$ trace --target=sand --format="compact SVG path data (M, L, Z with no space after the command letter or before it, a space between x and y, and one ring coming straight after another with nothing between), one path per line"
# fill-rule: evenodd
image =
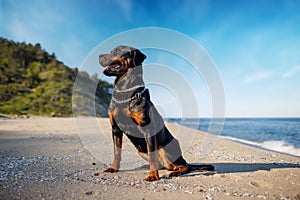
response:
M140 168L146 162L137 156L133 147L128 140L124 140L124 154L120 172L112 174L102 172L112 160L112 148L109 119L83 118L78 119L68 118L37 118L25 119L0 119L0 199L141 199L288 199L300 199L300 158L288 155L255 148L220 138L216 138L203 132L167 123L168 128L176 135L183 147L183 154L186 160L191 163L206 163L213 164L217 169L213 172L194 172L178 177L168 178L164 175L169 172L160 169L161 180L154 182L148 182L144 180L148 174L148 169ZM202 147L209 149L209 151L204 151Z

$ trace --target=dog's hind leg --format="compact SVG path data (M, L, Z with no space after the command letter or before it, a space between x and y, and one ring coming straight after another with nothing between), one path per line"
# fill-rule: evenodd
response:
M172 169L175 171L170 172L168 175L168 177L177 176L179 176L187 172L188 172L188 167L184 165L178 165L174 167L176 168Z
M169 177L174 176L179 176L187 172L188 171L188 167L186 164L185 160L184 160L181 155L176 161L172 162L169 159L166 154L166 152L164 148L160 148L159 151L159 159L160 163L164 165L165 168L171 171L167 176Z

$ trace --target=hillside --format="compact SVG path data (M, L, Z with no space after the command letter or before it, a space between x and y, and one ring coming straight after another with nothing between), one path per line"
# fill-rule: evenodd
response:
M95 115L95 109L97 115L103 116L107 116L107 109L111 96L107 91L113 86L106 82L99 80L96 75L90 76L85 72L81 72L77 69L73 69L66 66L61 62L57 60L55 54L50 54L41 48L40 44L33 44L19 43L5 39L0 37L0 113L5 114L28 115L43 115L68 116L72 115L72 93L73 95L73 105L76 115ZM73 89L75 78L78 85L73 94Z

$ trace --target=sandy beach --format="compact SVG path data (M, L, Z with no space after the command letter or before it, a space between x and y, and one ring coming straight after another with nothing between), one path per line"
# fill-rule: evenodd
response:
M0 169L0 199L140 199L245 199L300 199L300 158L288 155L256 148L227 140L218 137L207 155L203 156L199 149L208 134L194 130L167 123L167 127L174 133L180 132L178 139L184 145L183 154L188 163L206 163L213 164L216 168L214 172L194 172L178 177L168 178L164 176L168 171L160 170L161 180L154 182L148 182L144 180L148 173L148 169L138 167L146 163L134 153L134 149L128 140L124 139L124 147L123 166L118 173L111 174L102 172L112 160L112 144L110 140L110 127L108 119L83 118L79 122L71 118L50 118L35 117L27 119L0 119L0 150L1 154ZM197 131L196 136L187 145L184 135ZM98 140L94 139L98 135L93 135L98 129L101 134ZM97 122L91 125L87 122Z

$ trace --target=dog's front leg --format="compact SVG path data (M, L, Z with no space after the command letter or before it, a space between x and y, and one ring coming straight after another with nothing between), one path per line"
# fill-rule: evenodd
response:
M108 172L113 173L118 172L118 171L120 167L121 156L122 140L123 134L121 130L118 127L114 126L112 128L112 134L114 146L114 159L112 165L104 172Z
M156 136L151 136L153 137L146 138L147 147L148 153L149 163L150 169L150 173L148 177L147 176L146 181L154 181L159 180L158 167L157 145Z

